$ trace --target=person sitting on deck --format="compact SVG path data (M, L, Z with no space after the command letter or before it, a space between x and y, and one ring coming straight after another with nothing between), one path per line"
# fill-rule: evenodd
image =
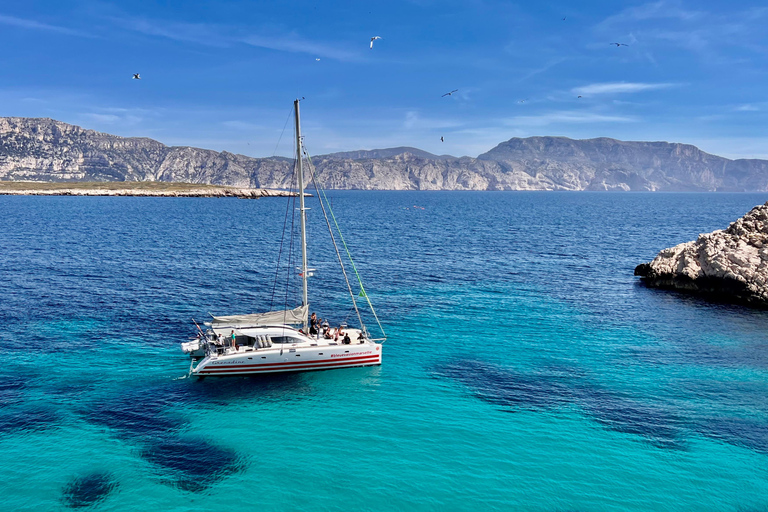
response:
M348 333L345 333L343 339L342 343L345 344L350 344L351 342L351 340Z
M324 327L324 338L329 340L332 339L332 333L330 327L326 324Z

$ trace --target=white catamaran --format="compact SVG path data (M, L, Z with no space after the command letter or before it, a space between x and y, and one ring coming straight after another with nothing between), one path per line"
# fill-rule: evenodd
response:
M296 135L296 162L299 202L301 253L302 304L295 309L243 315L214 317L204 332L198 325L198 337L181 345L182 351L192 357L191 374L199 377L245 375L285 372L295 372L364 366L381 365L383 338L372 339L364 324L332 232L331 236L361 328L324 329L308 319L309 304L306 279L313 273L307 263L306 222L302 140L300 128L299 100L294 100ZM360 296L365 298L373 313L374 318L378 319L360 282ZM328 220L323 200L319 196L323 212Z

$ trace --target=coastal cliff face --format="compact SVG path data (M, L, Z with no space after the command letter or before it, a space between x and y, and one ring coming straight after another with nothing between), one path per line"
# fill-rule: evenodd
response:
M423 190L621 190L654 191L768 191L768 160L730 160L705 153L693 146L663 142L625 142L607 138L576 140L560 137L533 137L524 139L514 138L475 158L433 154L409 147L337 153L313 158L319 178L327 189ZM168 181L256 188L289 188L293 164L286 158L260 158L189 147L170 147L148 138L125 138L89 130L49 119L27 118L0 118L0 181Z
M741 303L763 308L768 307L768 203L755 207L747 214L733 223L726 229L700 235L697 240L681 244L661 251L652 262L639 265L635 270L635 275L641 276L646 285L652 287L683 290L712 296L722 300Z

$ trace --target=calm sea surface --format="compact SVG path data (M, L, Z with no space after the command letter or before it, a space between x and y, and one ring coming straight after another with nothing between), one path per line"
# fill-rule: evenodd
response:
M296 305L294 269L297 249L286 240L281 253L282 270L275 272L283 229L291 230L292 206L285 200L35 197L0 197L0 354L0 509L5 510L211 511L334 510L768 510L768 312L708 303L690 296L642 288L632 274L635 265L652 259L658 251L727 225L768 198L768 194L716 194L331 192L333 208L387 334L383 366L257 378L188 379L189 362L178 347L209 314L238 314ZM318 207L309 218L312 310L330 321L355 323Z

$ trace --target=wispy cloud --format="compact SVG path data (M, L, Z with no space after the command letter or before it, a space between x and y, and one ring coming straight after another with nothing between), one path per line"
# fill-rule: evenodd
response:
M518 81L518 83L526 80L532 77L545 72L563 62L567 59L564 58L558 58L553 60L541 67L532 70L522 76Z
M423 118L418 111L407 111L403 123L403 128L410 130L415 128L422 129L442 129L455 128L463 125L461 123L454 120L447 119Z
M83 113L78 116L81 120L86 122L88 126L96 126L97 128L103 126L120 125L121 127L137 125L143 121L142 117L130 114L126 115L106 114L87 112L89 113Z
M607 115L595 113L589 113L574 111L559 111L530 116L517 116L509 118L503 120L503 124L507 126L533 126L540 127L555 124L594 123L626 123L637 122L636 118L628 116Z
M733 58L728 49L738 48L764 54L768 52L764 42L765 20L768 15L768 8L763 7L740 10L733 9L709 12L686 9L681 1L671 0L662 0L625 9L614 15L607 18L595 26L596 31L606 37L622 37L621 34L634 35L643 47L659 49L663 45L666 52L673 46L698 54L711 62L737 62L745 57ZM656 58L646 50L644 54L652 59Z
M206 46L226 47L231 44L231 39L224 34L226 30L213 24L159 21L128 16L121 17L108 17L111 21L124 28L132 31L151 36L160 37L182 42L190 42Z
M226 127L236 130L245 131L249 131L266 129L266 127L262 125L245 121L237 120L229 120L225 121L222 121L221 124Z
M685 10L679 2L662 0L655 2L648 3L641 5L628 8L615 15L606 18L599 26L606 27L616 24L649 20L654 19L668 18L686 21L695 20L703 17L706 13L699 11Z
M44 23L33 20L27 19L4 15L0 15L0 24L35 30L39 30L74 36L85 37L94 37L81 31L63 27Z
M621 82L610 82L608 83L597 83L579 87L572 89L573 94L584 95L610 94L627 93L633 93L651 90L665 89L677 85L672 83L643 83Z
M272 36L254 35L250 35L240 39L242 42L252 46L287 52L298 53L303 53L319 57L323 57L343 61L354 61L362 59L360 53L349 49L340 45L308 40L292 32L287 34Z
M259 33L248 33L251 31L235 25L228 26L213 24L155 20L130 16L108 16L110 21L128 30L151 36L215 47L229 47L239 44L244 44L256 47L293 53L305 53L313 56L345 61L361 60L361 54L346 47L342 44L312 40L301 36L294 31L263 30Z

